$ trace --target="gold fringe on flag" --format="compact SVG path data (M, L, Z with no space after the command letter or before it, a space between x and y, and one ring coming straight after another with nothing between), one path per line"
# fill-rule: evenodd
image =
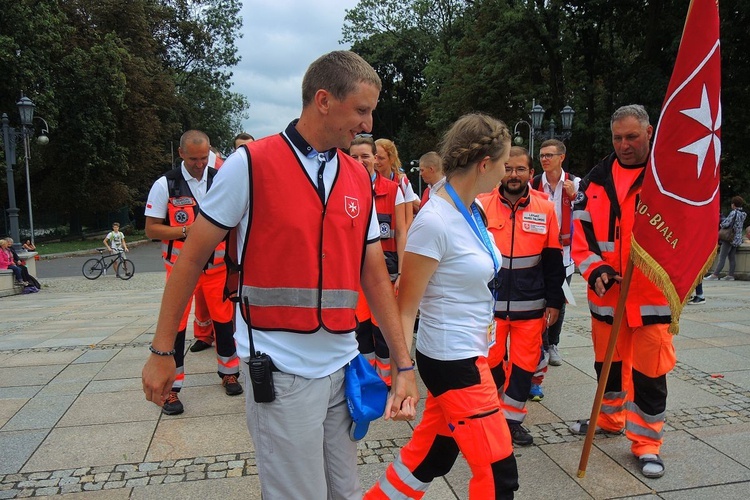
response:
M668 331L674 335L679 334L679 319L683 308L691 295L697 286L701 281L713 262L715 255L711 253L708 260L703 266L701 272L698 274L685 298L680 298L669 275L657 261L644 249L638 243L633 236L631 243L631 259L636 267L651 281L662 290L669 303L671 314L671 322Z

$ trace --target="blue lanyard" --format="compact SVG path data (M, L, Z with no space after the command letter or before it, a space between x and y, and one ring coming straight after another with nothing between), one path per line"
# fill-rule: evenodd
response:
M452 186L447 181L444 186L446 191L454 202L458 210L463 216L473 231L482 242L493 260L494 272L493 278L497 275L500 266L495 253L487 231L485 227L478 209L475 202L471 204L472 213L471 216Z

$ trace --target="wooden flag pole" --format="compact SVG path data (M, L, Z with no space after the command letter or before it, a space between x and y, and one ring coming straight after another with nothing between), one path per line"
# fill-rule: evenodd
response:
M621 324L625 313L625 302L628 293L633 272L633 262L629 260L621 283L618 301L615 312L607 350L599 378L597 390L592 408L587 432L579 464L577 477L582 479L585 475L586 469L596 429L596 423L601 410L602 402L612 362Z

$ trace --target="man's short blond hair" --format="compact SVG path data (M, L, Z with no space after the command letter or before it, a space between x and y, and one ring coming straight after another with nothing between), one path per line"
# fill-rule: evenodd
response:
M344 99L355 90L360 83L367 83L373 85L380 91L382 87L380 78L370 64L365 61L362 57L351 51L334 51L320 57L309 66L303 78L302 87L302 94L303 108L312 103L317 92L322 89L328 91L339 101Z
M419 164L426 167L433 167L436 172L442 173L443 169L443 164L441 156L435 151L431 151L422 155L419 160Z

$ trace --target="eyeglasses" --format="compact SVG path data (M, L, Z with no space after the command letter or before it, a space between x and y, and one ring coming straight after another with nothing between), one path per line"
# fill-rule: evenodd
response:
M551 159L555 156L559 156L563 154L564 153L547 153L541 154L540 152L539 157L540 159L547 160Z
M359 133L361 134L356 134L355 137L360 138L372 138L373 136L373 134L367 133Z
M523 175L527 174L530 170L526 167L505 167L506 176L507 175L511 174L514 172L519 175Z

